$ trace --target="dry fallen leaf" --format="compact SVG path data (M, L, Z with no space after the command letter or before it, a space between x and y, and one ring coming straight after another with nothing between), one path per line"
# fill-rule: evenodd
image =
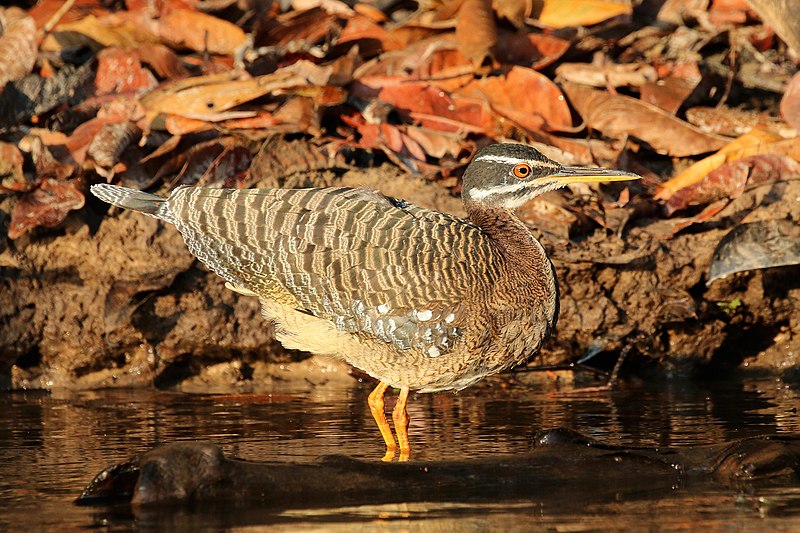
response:
M142 66L136 50L125 50L112 47L101 50L97 55L98 64L95 79L96 95L141 91L145 91L153 88L157 85L157 81L151 72Z
M728 162L754 155L765 153L770 153L789 156L796 160L800 160L800 142L796 139L784 139L779 135L765 128L754 128L749 132L726 145L716 153L699 161L660 186L655 196L656 199L667 200L677 191L700 181L715 169Z
M510 69L506 75L486 77L472 82L457 92L462 95L486 100L495 112L528 130L536 130L545 129L559 131L572 129L571 112L560 89L544 75L534 70L516 65ZM534 99L529 97L536 94Z
M508 63L531 67L538 70L548 67L560 58L570 47L570 41L553 35L542 33L534 33L501 31L498 36L498 41L495 47L495 53L497 60L503 63Z
M497 42L497 30L493 12L491 6L491 0L463 0L459 9L457 17L455 34L459 49L463 55L467 58L476 66L481 65L485 58L491 55L491 51Z
M562 63L556 69L556 75L565 81L600 88L627 86L638 87L650 82L655 82L658 78L656 71L652 66L645 64L619 64L611 63L599 65L586 63Z
M694 205L703 205L721 199L734 199L740 196L747 188L788 178L794 176L800 176L800 163L786 156L771 154L759 154L729 162L717 168L711 172L700 181L677 191L670 197L666 205L667 215Z
M524 29L526 18L531 15L533 0L492 0L492 6L498 17L507 19L510 22L518 29Z
M165 84L144 96L140 101L148 113L155 114L159 113L180 115L198 118L229 110L241 104L274 91L306 85L307 80L294 72L290 67L271 74L255 78L233 79L232 73L194 77Z
M63 52L70 49L75 50L85 47L96 49L103 47L115 46L121 48L132 48L145 43L159 43L161 38L132 21L122 19L110 15L99 18L91 14L74 22L58 25L53 33L45 37L40 49L44 51Z
M416 121L422 126L438 131L468 133L473 132L478 133L492 130L494 121L492 114L485 103L457 95L452 95L426 82L408 81L404 78L375 76L362 78L351 85L351 93L356 97L366 101L378 100L392 105L403 120L410 123Z
M33 18L20 9L15 7L0 8L0 92L6 83L18 80L30 73L35 63L37 56L36 29Z
M800 73L796 73L792 78L787 87L780 104L780 109L782 117L796 130L800 130Z
M157 21L158 34L166 40L199 52L208 52L216 54L231 55L246 43L246 34L241 28L227 21L195 10L178 8L170 10L160 16Z
M8 237L13 240L18 238L28 231L39 226L54 227L64 221L70 211L82 208L85 203L85 196L76 186L73 181L62 181L51 179L45 179L36 190L26 193L19 197L12 210L8 233Z
M695 155L717 150L726 144L727 139L706 133L654 106L624 95L616 95L565 82L564 89L572 104L583 118L587 126L612 137L633 136L646 142L658 153L679 157Z
M596 24L617 16L631 14L632 10L630 2L626 0L543 0L541 10L536 18L541 24L554 28L562 28L574 26L586 26Z
M16 145L9 143L0 141L0 192L7 191L19 191L28 190L30 186L23 173L23 157Z

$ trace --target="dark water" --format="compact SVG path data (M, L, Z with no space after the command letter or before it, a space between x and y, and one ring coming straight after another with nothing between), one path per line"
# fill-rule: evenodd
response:
M112 391L74 394L0 393L0 531L59 531L90 528L181 530L260 530L264 529L333 531L358 529L399 531L582 530L613 529L800 530L800 483L762 486L728 487L713 484L595 501L592 494L575 494L575 498L557 504L529 500L371 505L330 508L321 503L308 510L274 510L249 507L206 509L187 507L145 511L124 506L86 508L70 503L99 470L158 444L179 441L208 440L220 445L225 453L254 460L309 461L322 454L341 454L377 462L384 452L366 405L369 384L347 386L333 384L302 391L281 390L268 395L195 395L148 391ZM527 450L529 436L535 429L565 426L617 445L676 446L707 444L755 435L800 434L797 412L800 392L778 381L761 379L710 385L676 385L637 387L579 397L557 397L544 387L512 385L500 380L456 394L413 395L409 405L413 459L426 460L472 458Z

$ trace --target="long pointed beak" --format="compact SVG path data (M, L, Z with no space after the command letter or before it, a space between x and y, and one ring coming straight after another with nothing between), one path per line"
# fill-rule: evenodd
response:
M619 170L611 169L588 167L579 167L563 166L558 172L539 179L551 181L556 181L560 184L565 185L571 183L586 182L599 182L622 181L641 179L637 174Z

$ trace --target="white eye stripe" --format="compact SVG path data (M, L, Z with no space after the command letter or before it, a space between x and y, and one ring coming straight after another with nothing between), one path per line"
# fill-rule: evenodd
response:
M538 160L534 162L510 156L494 155L483 155L476 158L474 161L483 161L504 164L510 164L527 163L534 167L542 167L558 169L562 166L556 162Z
M490 196L495 195L511 194L530 187L529 182L521 182L519 183L506 184L483 189L479 188L474 188L469 190L469 195L471 199L478 201L482 200Z

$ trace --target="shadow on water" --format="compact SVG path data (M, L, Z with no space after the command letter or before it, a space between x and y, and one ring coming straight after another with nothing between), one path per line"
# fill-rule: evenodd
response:
M277 390L270 394L234 395L193 395L153 391L108 391L74 394L0 393L0 531L72 527L115 526L176 530L203 528L226 529L253 525L330 530L352 528L353 523L388 529L435 529L481 530L489 527L579 529L703 525L709 527L800 526L800 485L773 484L757 487L727 487L711 483L690 487L628 491L588 489L560 498L529 499L428 502L339 507L311 501L304 509L263 509L256 506L194 506L154 509L133 509L128 505L90 508L73 506L71 502L98 471L165 442L205 440L219 445L226 455L259 461L308 462L321 455L337 454L377 462L382 455L380 440L366 405L370 384L332 385L301 391ZM416 395L409 404L413 460L430 461L469 459L527 452L531 433L540 428L567 427L610 444L653 447L699 445L761 435L800 434L797 412L798 392L775 380L747 380L699 385L667 383L659 388L628 388L587 396L557 397L549 389L521 385L502 377L456 394Z

